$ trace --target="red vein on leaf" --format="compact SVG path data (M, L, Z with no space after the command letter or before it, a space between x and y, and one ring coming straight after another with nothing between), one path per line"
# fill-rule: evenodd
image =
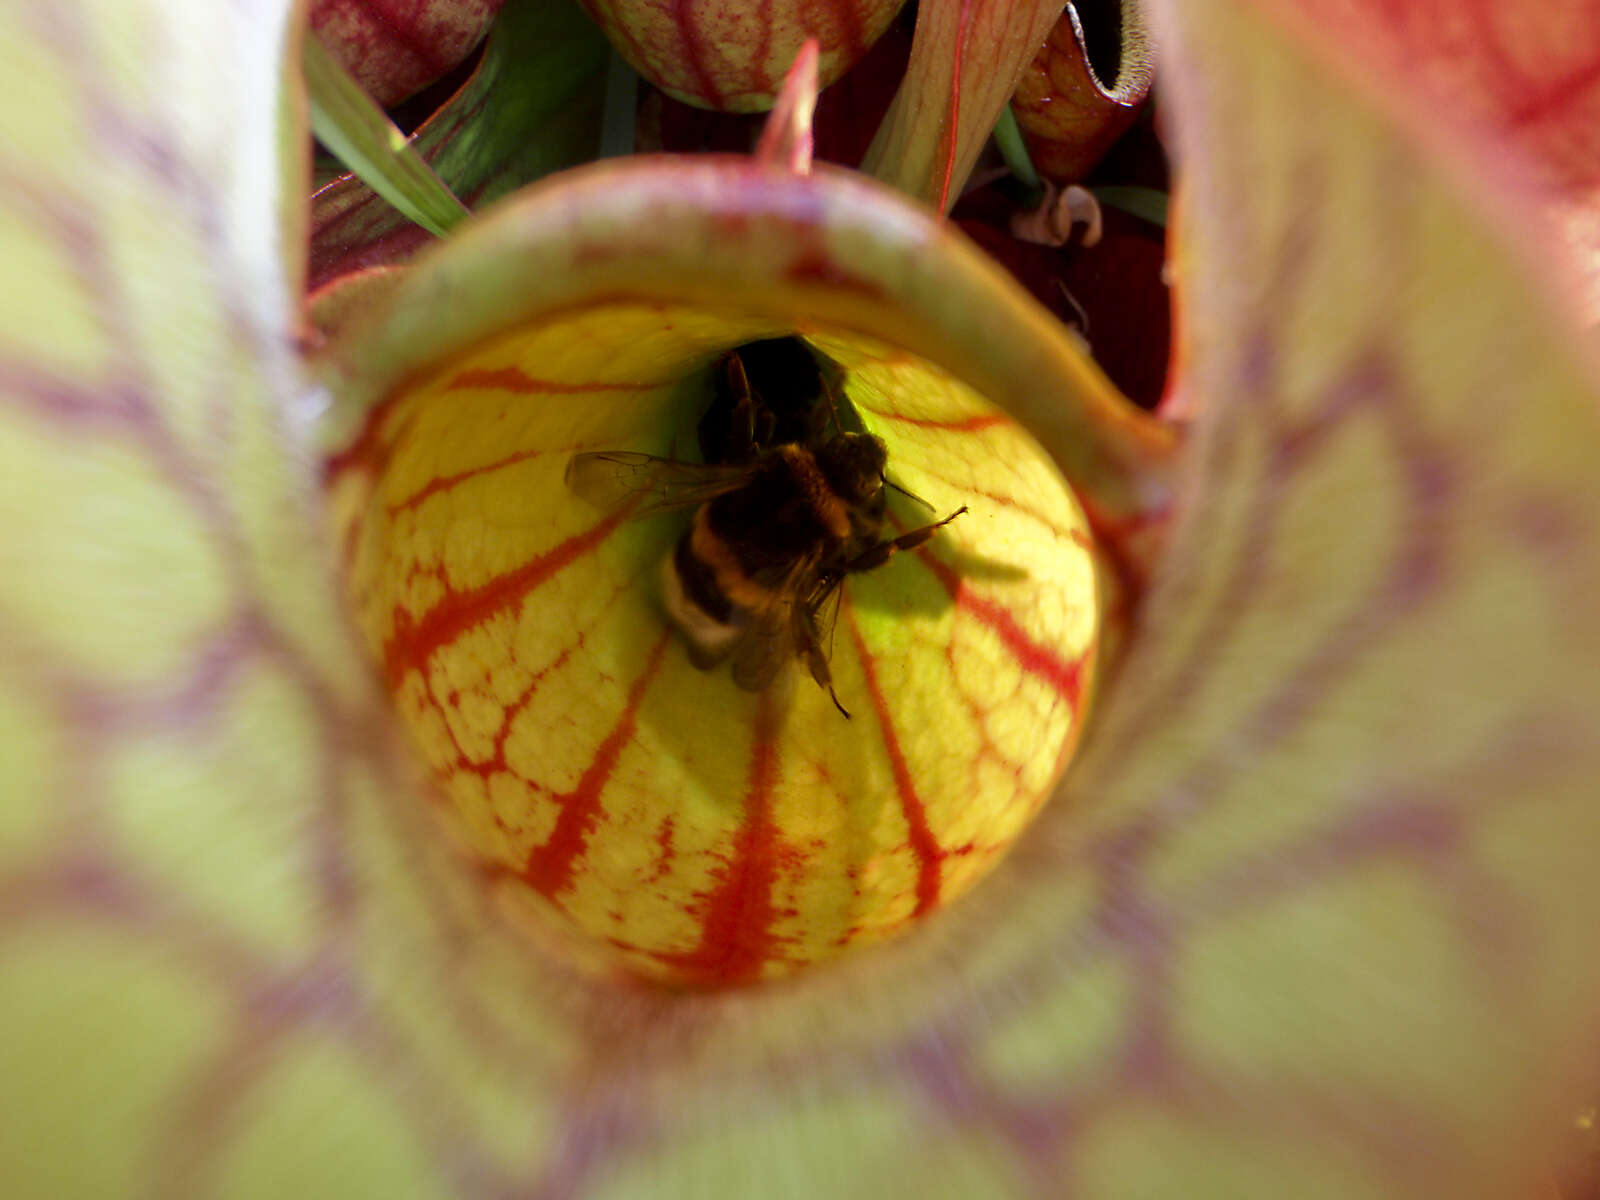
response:
M645 878L645 883L656 883L665 877L676 857L675 834L675 818L669 814L662 821L657 830L655 841L659 852L649 876Z
M397 391L370 408L351 442L325 459L323 466L323 481L329 482L350 468L364 467L375 476L381 475L396 444L405 434L417 417L414 411L393 428L388 424L407 394Z
M519 394L585 394L618 391L649 391L665 385L656 382L619 381L611 382L580 382L547 380L530 376L517 366L498 368L470 368L462 371L449 381L445 389L451 391L468 389L501 390Z
M502 709L501 722L492 739L492 756L486 760L473 760L466 754L455 734L445 705L441 705L434 695L431 679L427 687L429 697L439 711L447 733L458 753L455 769L476 774L486 782L499 773L511 774L532 786L538 786L512 769L507 759L506 747L518 717L533 700L548 677L565 666L574 651L583 641L581 635L572 642L565 645L555 659L533 674L521 692ZM452 694L447 707L459 710L459 694Z
M789 850L780 843L770 804L779 778L777 708L769 693L757 696L751 756L742 822L729 856L718 871L716 887L703 895L700 945L685 953L659 953L652 956L662 963L683 971L687 977L709 985L729 985L754 980L764 965L773 960L776 940L770 925L778 914L771 897L779 863Z
M545 454L560 452L551 448L536 448L517 452L481 466L471 468L449 475L432 478L420 489L405 499L387 506L387 513L391 518L404 511L416 509L433 496L448 491L473 478L495 472Z
M664 633L653 647L643 669L630 688L617 722L596 750L595 755L572 791L553 797L560 809L556 824L548 839L530 853L522 872L522 879L545 897L553 897L570 885L577 860L585 851L599 818L601 797L623 749L633 738L639 706L663 659L670 635Z
M714 76L705 64L706 40L695 24L694 18L689 10L694 0L671 0L671 18L676 25L682 39L686 60L700 90L700 97L712 108L720 108L723 96Z
M389 687L396 688L410 670L424 672L432 655L474 627L518 605L532 591L585 554L595 549L621 524L627 514L620 511L509 572L482 585L459 592L445 583L445 597L419 619L400 607L394 611L394 634L385 642L383 657Z
M1585 94L1600 84L1600 60L1586 64L1551 84L1507 113L1507 121L1514 130L1555 118L1572 118L1572 109L1583 99Z
M950 100L945 161L940 189L938 208L941 214L949 209L948 199L953 177L960 117L960 94L962 70L970 24L973 0L962 0L957 39L953 56L953 74Z
M1005 415L997 413L979 414L956 421L939 420L912 416L872 407L853 401L856 408L875 416L899 423L951 433L972 433L995 427L1013 425L1012 419Z
M852 272L834 259L825 249L809 248L802 250L784 270L784 279L802 285L823 285L837 289L850 291L870 299L880 299L885 295L882 287L866 277Z
M978 496L998 507L1024 516L1034 521L1047 531L1076 545L1081 549L1092 552L1094 548L1093 539L1083 528L1059 524L1053 514L1026 502L1016 494L1007 495L974 484L968 479L958 478L948 472L930 468L920 462L916 467L919 476L945 485L965 499ZM907 527L896 519L896 525L903 533Z
M925 807L919 794L894 727L889 707L877 679L875 662L863 638L853 612L842 612L841 617L848 622L852 639L864 673L867 690L877 716L899 799L907 822L909 845L918 863L917 903L912 917L922 917L936 905L941 891L942 862L945 854L932 832Z
M773 27L773 16L774 0L760 0L753 17L756 37L752 59L754 74L759 82L758 86L766 83L768 79L768 61L771 56Z
M1066 700L1076 713L1082 696L1085 671L1092 658L1092 650L1076 660L1066 659L1052 648L1038 641L1019 624L1014 615L999 603L970 591L952 567L936 558L925 548L919 548L916 553L957 605L995 633L1019 665L1028 673L1044 681Z

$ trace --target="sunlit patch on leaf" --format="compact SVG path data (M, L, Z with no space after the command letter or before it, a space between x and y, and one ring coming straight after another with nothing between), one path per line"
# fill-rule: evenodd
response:
M795 670L766 694L740 692L725 671L699 672L670 634L659 603L658 566L686 523L673 515L633 522L583 503L563 483L566 465L576 451L623 448L689 458L719 352L784 330L762 320L680 306L615 304L497 338L388 397L330 476L353 604L400 711L440 783L453 827L517 910L557 915L613 961L644 975L700 985L763 979L893 933L963 893L996 864L1047 795L1074 745L1096 666L1097 584L1086 522L1052 464L1013 420L926 362L817 325L810 336L847 371L846 394L889 447L890 474L942 512L966 502L972 510L928 545L845 583L832 658L835 685L857 717L845 722L824 693ZM905 528L925 520L907 500L893 516Z

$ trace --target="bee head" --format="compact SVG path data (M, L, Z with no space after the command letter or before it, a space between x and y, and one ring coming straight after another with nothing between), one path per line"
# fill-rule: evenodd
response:
M842 432L815 450L815 457L819 467L829 484L841 498L852 504L865 504L880 494L883 488L887 456L884 444L878 437L865 433Z

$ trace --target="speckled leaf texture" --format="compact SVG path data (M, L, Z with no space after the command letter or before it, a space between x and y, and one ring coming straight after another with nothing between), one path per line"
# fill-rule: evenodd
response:
M493 22L503 0L308 0L306 8L310 24L338 60L381 105L394 105L449 72L469 55Z
M821 82L826 87L862 58L891 22L904 0L829 0L825 3L774 3L770 0L678 0L666 5L643 0L583 0L586 7L620 53L643 78L679 100L701 107L729 112L765 111L772 105L787 70L807 38L819 41Z
M1063 793L993 879L913 936L787 984L696 996L588 984L513 933L448 845L399 749L336 593L305 428L315 402L290 354L304 125L278 87L295 54L286 14L267 7L118 3L1 10L0 242L10 286L0 307L0 1065L0 1163L16 1196L1166 1196L1526 1196L1594 1059L1596 893L1600 546L1596 382L1559 285L1519 240L1520 198L1470 146L1431 136L1420 110L1380 103L1371 79L1267 4L1192 0L1155 6L1185 181L1183 372L1199 414L1170 546Z

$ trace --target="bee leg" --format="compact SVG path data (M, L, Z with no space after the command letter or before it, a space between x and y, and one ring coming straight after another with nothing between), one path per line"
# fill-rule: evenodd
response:
M838 711L847 719L851 719L851 714L840 701L834 688L831 677L831 670L820 646L814 644L807 648L806 656L813 678L827 692Z
M742 360L737 353L730 353L724 361L728 382L732 393L737 399L732 419L727 454L728 461L743 462L754 455L758 442L757 417L755 401Z
M963 505L948 516L934 523L907 532L894 539L891 544L897 549L909 549L928 541L938 529L948 524L968 511L968 507Z
M833 686L830 667L813 614L803 609L796 609L796 641L811 673L818 685L827 691L835 706L847 720L852 716L839 699Z
M831 369L819 368L819 380L826 406L814 406L808 422L810 433L813 439L825 438L830 422L836 433L843 433L845 429L840 416L842 387L841 377L836 377Z
M843 706L830 682L827 686L828 693L838 711L847 719L851 719L851 713Z
M947 517L937 522L911 530L895 538L870 546L855 558L845 564L844 570L853 573L868 571L884 564L896 551L912 549L928 541L936 531L967 511L968 507L964 505Z

